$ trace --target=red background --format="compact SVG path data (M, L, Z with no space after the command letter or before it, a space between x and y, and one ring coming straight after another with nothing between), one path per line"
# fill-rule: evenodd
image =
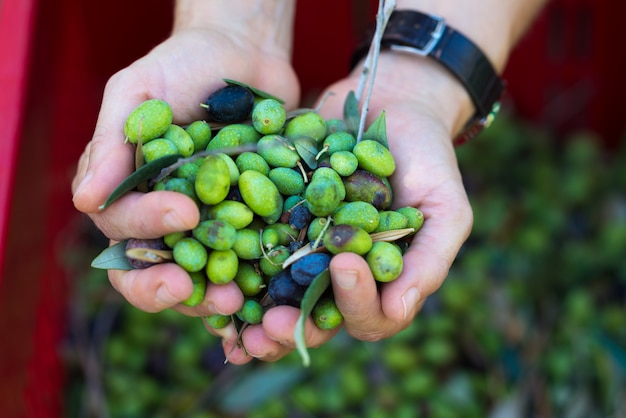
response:
M0 415L7 417L62 417L63 364L59 356L59 344L65 333L67 301L72 285L62 258L64 252L80 244L77 230L81 220L71 204L70 183L78 157L91 136L105 82L112 74L141 56L167 36L171 25L171 5L143 0L106 2L6 0L0 2L0 122L5 134L0 143L0 333L3 342L0 358ZM508 80L507 107L563 136L580 128L597 131L608 146L616 145L625 130L622 100L626 92L623 78L626 49L619 42L620 19L626 10L626 4L620 1L553 0L514 52L504 77ZM346 73L348 58L362 28L375 9L362 1L299 1L296 23L294 62L305 91L312 94Z

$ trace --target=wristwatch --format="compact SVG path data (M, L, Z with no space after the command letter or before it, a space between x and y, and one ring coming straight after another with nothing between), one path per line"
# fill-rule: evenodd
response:
M464 35L447 25L444 18L411 10L395 10L389 20L382 38L380 48L433 58L440 63L458 79L467 91L476 109L475 113L455 141L457 145L466 141L478 134L482 129L489 126L500 109L500 99L504 91L505 84L495 71L491 63L479 47ZM372 29L363 43L359 44L352 57L351 64L352 69L368 53L373 35Z

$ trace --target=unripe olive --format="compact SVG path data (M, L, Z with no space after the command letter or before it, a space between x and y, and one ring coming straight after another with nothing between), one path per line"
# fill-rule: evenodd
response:
M193 122L185 128L185 130L191 138L193 142L194 146L194 150L198 151L206 149L207 146L210 141L212 136L212 132L210 127L208 123L202 120L198 120Z
M238 270L238 266L239 262L236 253L231 249L221 251L217 250L210 251L206 267L207 278L213 283L218 284L224 284L228 283L234 279Z
M230 249L235 243L237 231L232 225L227 222L218 220L207 220L199 223L192 231L193 237L206 246L215 250L223 250Z
M259 139L257 149L257 153L263 157L271 167L286 167L291 168L295 167L300 160L300 157L294 146L284 137L277 135L266 135Z
M389 177L395 170L395 161L390 151L379 142L372 140L363 140L355 145L354 149L352 151L359 161L359 167L370 172L379 177Z
M191 156L194 152L194 143L192 139L186 131L179 125L171 124L167 130L163 133L162 137L169 140L176 145L179 154L186 158Z
M208 205L214 205L224 200L229 193L231 180L228 165L221 158L211 155L204 159L203 163L200 167L197 174L195 184L196 193L201 201Z
M244 124L233 124L223 127L211 140L206 148L209 151L213 151L228 148L234 148L249 144L253 144L257 142L261 136L252 126Z
M239 187L243 200L253 212L269 221L268 223L273 223L277 221L282 213L283 199L274 183L266 176L256 171L249 170L241 173L239 180Z
M272 98L261 100L255 104L252 113L252 122L255 129L263 135L275 134L281 131L286 120L287 115L283 105L278 101Z
M175 144L171 141L164 138L157 138L143 145L142 151L146 164L163 157L175 155L179 155L179 151Z
M378 227L379 221L379 212L371 203L356 201L358 202L349 202L343 205L334 213L333 217L336 224L348 224L360 227L369 233L374 231Z
M160 137L169 127L172 122L173 117L172 110L168 103L162 100L156 99L150 99L137 106L129 115L125 122L124 129L124 133L128 141L134 144L141 138L143 144Z
M241 202L230 200L224 200L216 205L209 207L207 210L208 215L211 219L223 221L228 223L236 229L241 229L247 227L253 220L254 214L248 206Z
M193 289L192 293L186 300L182 301L182 304L192 307L199 305L204 299L206 291L207 283L207 279L205 273L201 271L196 272L190 272L189 275L192 281L193 285Z
M176 263L188 272L199 272L206 266L208 254L206 248L197 240L191 237L187 237L179 240L175 245L173 249L173 256Z
M366 256L366 260L375 279L380 282L389 282L395 280L401 274L403 267L403 263L402 254L398 247L392 243L381 241L373 244L371 249Z
M326 137L326 122L318 113L310 111L299 115L292 119L286 124L284 134L287 138L294 139L301 137L308 137L312 138L319 143Z

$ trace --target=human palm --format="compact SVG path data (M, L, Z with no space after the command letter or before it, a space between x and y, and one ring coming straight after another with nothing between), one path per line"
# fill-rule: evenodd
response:
M148 99L157 98L167 101L173 109L174 123L181 125L203 118L207 115L200 105L211 92L224 85L223 78L235 79L284 98L288 107L295 107L299 96L299 86L289 61L288 51L265 50L249 39L239 38L235 35L208 29L190 29L179 31L142 58L113 76L107 84L94 136L81 157L73 183L74 203L77 209L89 215L100 230L111 240L122 240L128 238L156 238L172 232L192 229L199 221L198 207L189 197L173 192L129 193L102 212L97 209L107 197L134 169L134 148L124 141L123 127L126 118L135 106ZM233 313L242 305L242 293L233 285L220 287L210 286L203 304L194 311L179 304L191 294L192 286L188 276L181 268L172 263L147 269L127 272L109 271L109 277L113 286L136 307L146 311L153 312L172 307L191 315L208 315L216 312Z

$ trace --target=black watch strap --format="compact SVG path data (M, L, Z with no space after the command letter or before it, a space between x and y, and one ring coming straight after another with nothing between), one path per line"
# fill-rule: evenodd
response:
M468 124L466 131L474 133L478 131L475 126L478 122L484 126L488 124L499 108L499 101L504 89L504 83L497 74L492 65L480 48L464 35L446 25L443 18L411 10L397 10L392 13L381 41L381 49L388 49L430 57L438 61L454 75L463 85L472 99L477 111ZM359 62L368 52L373 34L373 30L365 42L358 47L352 58L352 67L356 66Z

